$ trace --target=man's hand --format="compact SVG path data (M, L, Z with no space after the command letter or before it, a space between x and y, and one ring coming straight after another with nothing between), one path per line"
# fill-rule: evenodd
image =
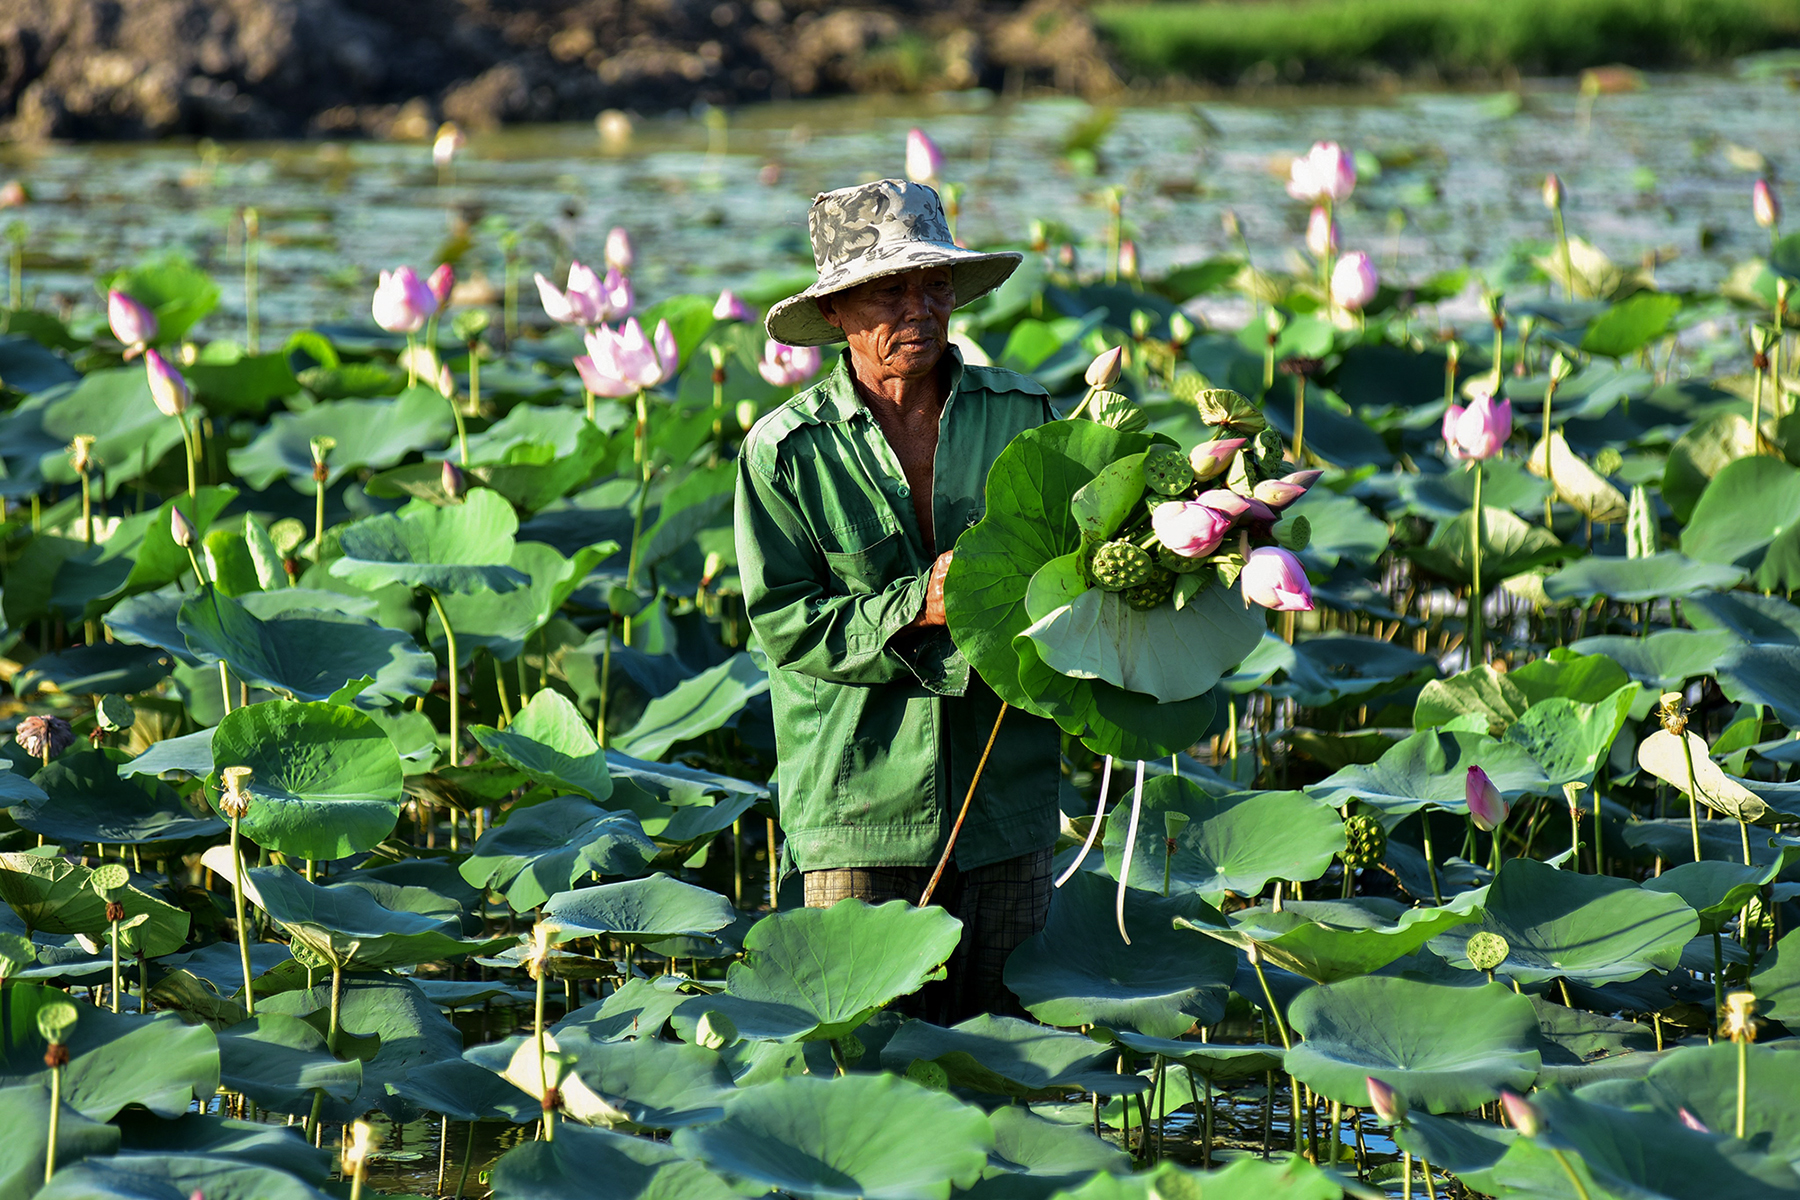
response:
M944 605L944 580L954 552L948 550L936 559L928 575L924 612L910 624L914 626L942 626L946 624Z

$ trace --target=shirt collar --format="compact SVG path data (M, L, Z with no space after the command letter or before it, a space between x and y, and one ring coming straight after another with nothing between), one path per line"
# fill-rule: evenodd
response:
M854 384L850 362L850 353L847 347L839 351L835 365L817 387L812 407L814 415L822 421L842 422L870 415ZM946 407L957 393L964 374L964 365L959 347L952 343L945 350L951 361L951 375L949 391L945 398Z

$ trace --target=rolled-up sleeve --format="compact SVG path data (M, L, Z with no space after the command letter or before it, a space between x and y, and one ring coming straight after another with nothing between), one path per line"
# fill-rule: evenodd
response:
M889 641L923 612L928 573L904 575L874 593L852 594L833 591L833 577L800 512L774 476L764 473L747 453L738 459L735 532L740 575L749 620L763 650L776 665L835 683L874 685L912 677L912 669L890 648Z

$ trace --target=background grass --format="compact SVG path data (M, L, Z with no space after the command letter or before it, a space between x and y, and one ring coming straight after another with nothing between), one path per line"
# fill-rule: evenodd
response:
M1223 0L1219 1L1095 5L1092 19L1129 69L1148 75L1174 75L1233 84L1265 62L1290 79L1354 78L1372 68L1460 75L1516 70L1525 73L1566 73L1601 64L1622 63L1644 67L1706 64L1736 55L1800 43L1800 0Z

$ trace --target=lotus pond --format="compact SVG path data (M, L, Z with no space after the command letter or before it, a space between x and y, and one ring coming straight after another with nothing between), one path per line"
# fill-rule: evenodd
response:
M1333 186L1311 256L1300 249L1309 206L1258 170L1216 195L1245 217L1204 254L1157 245L1129 180L1005 225L966 175L971 239L1028 250L1012 282L956 319L962 352L1033 374L1070 417L1015 440L990 475L987 517L964 534L946 595L955 642L1006 702L1059 723L1070 790L1049 924L1006 967L1022 1011L941 1027L896 1012L950 958L961 930L942 909L848 902L807 910L780 871L779 786L763 659L750 638L733 559L733 457L747 427L806 382L715 294L723 282L765 307L794 280L719 272L645 238L627 271L653 374L611 399L583 387L581 329L543 318L528 277L601 257L598 232L559 243L476 217L439 250L435 228L384 225L388 253L465 277L410 334L358 320L328 319L330 284L271 285L269 324L256 318L257 219L202 254L87 263L101 290L60 306L31 282L60 270L54 220L23 227L23 300L0 316L0 712L0 1194L251 1200L326 1196L1015 1198L1457 1196L1709 1198L1800 1195L1799 959L1800 780L1800 439L1790 286L1800 275L1800 238L1758 224L1747 176L1669 217L1714 229L1703 255L1662 265L1578 190L1543 209L1536 171L1483 201L1524 215L1473 265L1375 246L1367 203L1409 168L1345 128L1362 180ZM1278 613L1243 605L1247 529L1140 607L1095 584L1091 546L1139 531L1147 496L1211 488L1276 508L1255 536L1302 567ZM1070 170L1105 169L1105 142L1068 137ZM737 170L722 149L691 172ZM1115 349L1119 375L1084 373Z

